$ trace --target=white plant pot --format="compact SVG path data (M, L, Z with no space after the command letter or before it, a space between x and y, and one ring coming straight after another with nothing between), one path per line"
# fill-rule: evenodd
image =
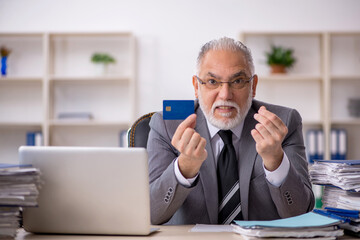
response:
M95 75L98 76L103 76L107 75L108 71L108 66L109 65L105 64L97 63L99 64L95 64Z

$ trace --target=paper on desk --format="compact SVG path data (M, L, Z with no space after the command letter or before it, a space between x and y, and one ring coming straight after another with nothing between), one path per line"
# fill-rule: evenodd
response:
M197 224L189 231L192 232L233 232L233 230L232 226L228 225L219 225L201 224Z

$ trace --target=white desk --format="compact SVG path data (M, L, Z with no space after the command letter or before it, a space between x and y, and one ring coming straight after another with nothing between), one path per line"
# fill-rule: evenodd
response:
M117 236L95 235L55 235L35 234L29 233L22 229L21 229L17 235L16 240L138 240L136 239L143 240L226 240L231 239L244 240L240 235L233 233L226 232L218 233L210 233L188 232L194 225L182 225L180 226L152 226L160 229L160 230L151 234L148 236Z
M21 229L17 236L15 240L138 240L136 239L143 240L228 240L233 239L240 240L244 240L245 238L238 234L226 232L216 233L210 233L188 232L194 225L183 225L181 226L153 226L161 229L160 230L148 236L108 236L100 235L102 236L92 235L50 235L36 234L28 233ZM345 236L338 238L342 240L345 239L359 239L357 238L348 236ZM266 238L263 239L266 240Z

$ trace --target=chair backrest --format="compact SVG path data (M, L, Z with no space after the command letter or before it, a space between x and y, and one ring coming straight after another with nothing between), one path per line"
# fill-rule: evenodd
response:
M151 118L155 112L151 112L142 116L134 122L134 123L131 127L128 132L128 147L142 147L146 148L147 146L147 142L150 129L149 123L151 119Z

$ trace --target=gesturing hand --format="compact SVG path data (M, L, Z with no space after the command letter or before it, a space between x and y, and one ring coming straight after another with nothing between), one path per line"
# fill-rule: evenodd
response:
M199 133L194 130L196 123L196 115L192 114L183 121L178 127L172 139L171 143L180 153L178 160L179 168L182 174L186 178L191 178L195 176L198 172L203 162L207 157L207 152L205 148L206 144L205 138L201 137Z
M286 126L277 115L269 111L262 105L259 110L253 117L259 122L251 132L252 136L256 143L256 149L257 151L263 159L264 165L267 170L272 171L276 170L280 165L283 158L284 153L282 147L282 143L288 131Z

